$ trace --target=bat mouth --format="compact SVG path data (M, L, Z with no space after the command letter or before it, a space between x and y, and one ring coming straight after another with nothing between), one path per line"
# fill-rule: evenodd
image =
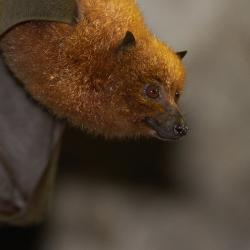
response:
M172 136L173 137L169 136L163 135L157 131L152 129L152 131L151 135L156 138L162 141L175 141L180 140L180 137Z
M174 124L172 120L167 120L163 122L151 117L146 117L144 120L144 122L149 129L150 127L151 132L151 136L163 141L176 141L182 138L186 133L184 134L176 133L176 127L175 122Z

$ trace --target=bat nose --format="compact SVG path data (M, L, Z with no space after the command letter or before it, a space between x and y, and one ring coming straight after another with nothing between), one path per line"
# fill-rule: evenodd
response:
M187 135L189 131L189 128L184 124L176 124L173 129L174 135L180 137Z

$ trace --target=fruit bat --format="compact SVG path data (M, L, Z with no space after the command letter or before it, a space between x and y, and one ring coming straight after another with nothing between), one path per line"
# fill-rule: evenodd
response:
M66 120L73 125L81 128L90 133L110 138L155 137L162 140L177 140L188 133L188 129L178 107L178 101L184 89L185 72L182 60L187 51L176 52L152 34L144 24L143 17L134 0L77 0L68 20L74 20L71 24L63 22L60 13L58 21L54 20L51 6L45 8L45 12L50 17L42 18L36 18L40 14L32 14L32 18L28 18L12 28L2 29L4 33L0 42L0 46L5 63L27 92L39 103L57 118ZM34 1L33 3L43 2L41 6L47 6L48 1ZM60 5L62 10L64 5Z

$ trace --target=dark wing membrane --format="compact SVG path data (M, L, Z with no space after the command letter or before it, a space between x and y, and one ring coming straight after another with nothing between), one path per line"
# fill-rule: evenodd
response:
M22 22L33 20L40 20L55 21L67 23L71 24L75 21L77 14L77 6L75 0L0 0L0 36L4 33L9 29L15 25Z
M56 162L61 133L63 128L62 124L56 120L32 101L6 68L0 57L0 163L0 223L6 223L22 225L40 221L46 209L47 202L53 186L56 167ZM0 0L0 35L4 34L7 30L19 23L32 20L41 20L62 22L72 24L76 20L77 14L77 6L75 0Z
M15 80L5 66L0 57L0 75L1 79L0 84L0 223L21 224L19 225L28 224L39 221L46 210L46 205L53 186L58 150L60 143L60 139L63 128L61 122L55 120L53 117L43 110L27 96L23 88Z

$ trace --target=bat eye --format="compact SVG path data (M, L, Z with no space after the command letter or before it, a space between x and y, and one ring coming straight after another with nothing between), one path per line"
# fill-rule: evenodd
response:
M180 95L180 92L176 91L175 96L175 101L178 101L180 97L181 93Z
M151 84L153 85L148 85L145 90L145 92L146 96L152 99L156 99L160 97L160 87L156 85Z

